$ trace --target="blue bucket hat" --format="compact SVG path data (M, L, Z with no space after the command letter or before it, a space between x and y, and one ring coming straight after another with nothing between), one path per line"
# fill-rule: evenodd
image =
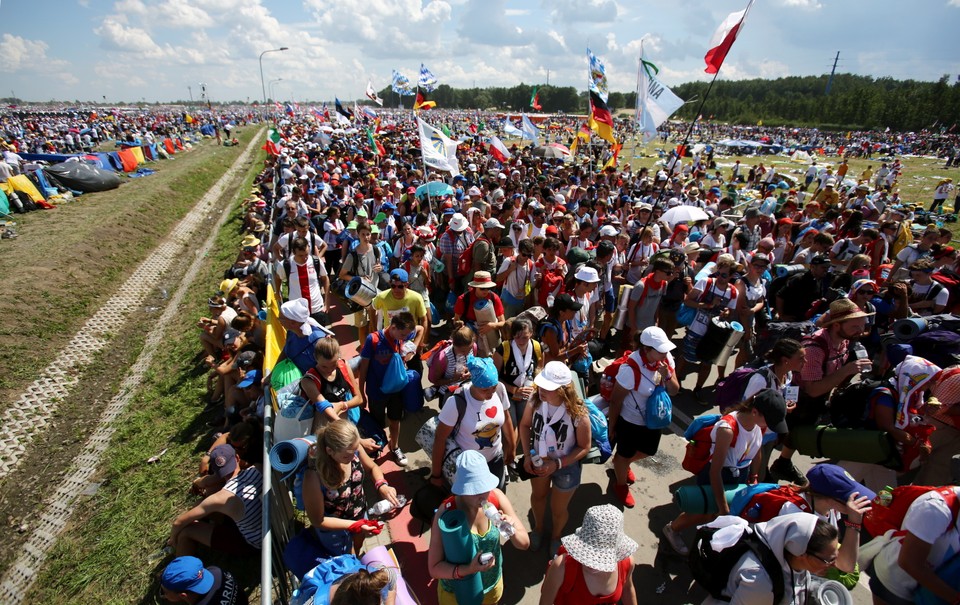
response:
M461 496L471 496L486 493L497 487L499 482L498 478L490 472L485 458L477 450L468 450L461 453L457 460L455 478L451 490L453 494Z
M499 381L498 373L494 364L492 358L479 358L470 353L467 358L466 365L471 375L471 381L473 385L482 388L489 388L495 386Z

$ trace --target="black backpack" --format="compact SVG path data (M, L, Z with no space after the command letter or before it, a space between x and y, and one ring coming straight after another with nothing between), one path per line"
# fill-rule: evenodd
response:
M865 379L846 386L835 391L830 400L829 407L831 422L835 428L863 428L866 420L867 412L871 399L876 395L875 391L882 388L890 392L888 381L873 379Z
M710 593L713 598L729 602L730 598L723 595L731 574L742 557L750 551L757 557L773 584L774 604L779 604L783 599L785 587L781 565L771 549L754 532L752 523L743 533L737 543L719 552L714 551L710 544L711 539L718 529L705 526L698 528L693 547L690 551L688 562L694 580Z

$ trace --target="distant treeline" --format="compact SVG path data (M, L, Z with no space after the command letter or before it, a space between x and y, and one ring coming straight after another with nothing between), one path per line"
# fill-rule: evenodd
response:
M731 123L750 124L808 126L832 129L886 129L908 131L952 126L960 121L960 81L951 82L946 75L936 82L901 80L844 74L834 76L829 95L826 91L828 75L716 82L703 110L703 117ZM473 108L529 111L533 85L521 84L510 88L501 87L456 89L442 84L428 96L442 108ZM570 87L539 85L537 89L543 112L583 113L587 110L586 92ZM708 86L708 82L691 82L674 87L673 91L683 99L696 101L684 106L675 116L692 119ZM611 92L607 101L611 110L635 107L636 93ZM399 97L387 88L380 93L389 106L397 107ZM411 107L413 97L403 97L404 106Z

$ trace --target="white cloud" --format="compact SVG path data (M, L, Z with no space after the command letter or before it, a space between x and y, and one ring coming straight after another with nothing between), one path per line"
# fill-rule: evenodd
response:
M617 19L622 10L615 0L551 0L547 2L541 2L545 9L549 10L551 17L554 21L567 24L590 23L610 23Z
M62 69L67 66L67 62L49 58L46 54L49 47L46 42L38 40L29 40L19 36L5 33L0 40L0 73L12 73L22 71L31 71L47 73L57 69Z
M823 6L818 0L782 0L782 4L785 6L805 9L810 10L820 10ZM955 2L959 0L951 0Z
M94 33L100 37L104 49L138 53L149 57L154 57L162 55L162 50L153 40L146 30L139 28L126 26L112 17L108 17L102 22L101 26L95 29Z
M948 0L948 6L950 6L960 8L960 0Z
M531 9L506 9L504 12L507 17L527 16L531 14Z

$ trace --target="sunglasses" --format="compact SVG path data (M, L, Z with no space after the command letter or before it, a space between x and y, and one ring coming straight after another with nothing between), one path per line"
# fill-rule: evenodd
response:
M717 273L717 277L722 278L729 278L731 274L727 273Z
M863 296L874 296L878 293L875 291L860 291L856 294Z
M823 558L818 555L811 553L805 553L809 556L819 561L828 566L833 565L836 563L838 556L837 554L833 554L832 558L828 559Z
M405 289L407 285L403 283L391 282L391 287L395 289Z

